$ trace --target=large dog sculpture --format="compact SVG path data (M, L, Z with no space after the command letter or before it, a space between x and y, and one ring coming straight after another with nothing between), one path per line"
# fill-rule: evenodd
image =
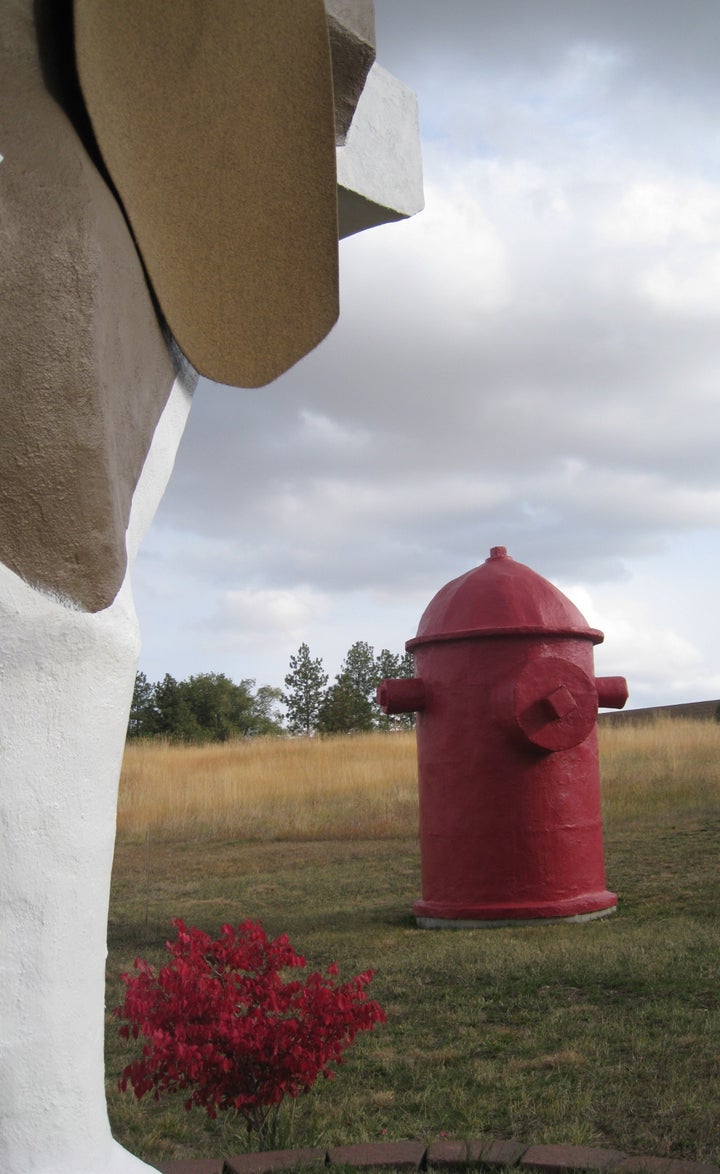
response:
M342 234L411 214L422 205L413 95L373 63L373 13L369 0L101 0L4 0L0 11L0 287L3 295L0 331L1 458L0 517L0 894L2 941L0 957L0 1170L5 1174L127 1174L149 1168L112 1141L104 1099L103 1041L105 940L118 775L139 646L128 570L169 477L199 371L230 385L258 386L274 378L320 341L337 315L337 209Z

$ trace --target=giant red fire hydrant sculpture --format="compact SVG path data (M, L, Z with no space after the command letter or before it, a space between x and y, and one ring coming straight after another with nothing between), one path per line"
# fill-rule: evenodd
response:
M622 708L629 694L623 677L595 678L592 647L603 640L603 633L590 627L575 606L552 584L496 546L485 563L441 588L424 612L416 636L405 645L414 654L417 677L382 681L377 699L386 714L417 711L422 899L413 906L419 925L426 928L459 927L545 919L586 919L613 913L618 898L605 884L596 721L598 707Z

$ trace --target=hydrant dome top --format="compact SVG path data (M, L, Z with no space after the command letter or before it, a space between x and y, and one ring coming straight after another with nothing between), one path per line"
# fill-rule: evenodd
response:
M494 547L484 563L448 583L434 596L421 617L416 637L405 644L408 650L430 641L497 636L545 634L582 637L596 644L603 640L603 632L590 628L581 613L561 591L533 570L508 556L505 547Z

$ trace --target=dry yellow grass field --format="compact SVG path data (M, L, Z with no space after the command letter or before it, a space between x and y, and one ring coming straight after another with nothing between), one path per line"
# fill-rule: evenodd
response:
M605 821L610 824L639 816L670 817L680 809L687 813L699 813L717 805L720 795L720 722L663 717L647 724L601 725L599 738Z
M417 777L414 733L379 733L332 738L260 738L198 747L152 742L128 743L123 767L118 812L118 835L123 840L192 838L258 840L384 839L414 836L417 828ZM636 815L641 808L658 816L681 808L701 810L720 797L720 723L663 718L650 725L600 726L600 746L605 818L610 823Z
M324 739L268 737L197 747L150 742L128 743L122 774L118 812L118 833L121 838L145 837L148 827L152 836L173 839L187 836L250 840L302 840L368 838L384 839L412 835L416 824L417 794L414 733L378 733Z

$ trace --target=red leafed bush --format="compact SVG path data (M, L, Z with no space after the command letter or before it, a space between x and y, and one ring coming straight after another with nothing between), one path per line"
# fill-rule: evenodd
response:
M190 1092L184 1107L200 1106L214 1119L220 1111L235 1109L246 1121L248 1130L260 1131L268 1114L286 1095L293 1098L312 1087L318 1076L333 1077L333 1066L342 1062L342 1052L358 1033L386 1020L379 1003L369 1000L365 990L373 975L369 970L343 983L336 982L337 966L331 965L325 974L313 973L295 978L287 973L305 968L306 960L295 953L285 934L271 941L260 924L249 920L235 928L226 924L217 939L176 919L177 940L166 944L172 960L157 971L141 958L134 963L136 973L121 975L126 988L124 1003L114 1011L124 1022L119 1031L122 1038L144 1038L142 1056L126 1066L118 1083L123 1091L130 1083L138 1099L151 1092L156 1100L167 1092Z

